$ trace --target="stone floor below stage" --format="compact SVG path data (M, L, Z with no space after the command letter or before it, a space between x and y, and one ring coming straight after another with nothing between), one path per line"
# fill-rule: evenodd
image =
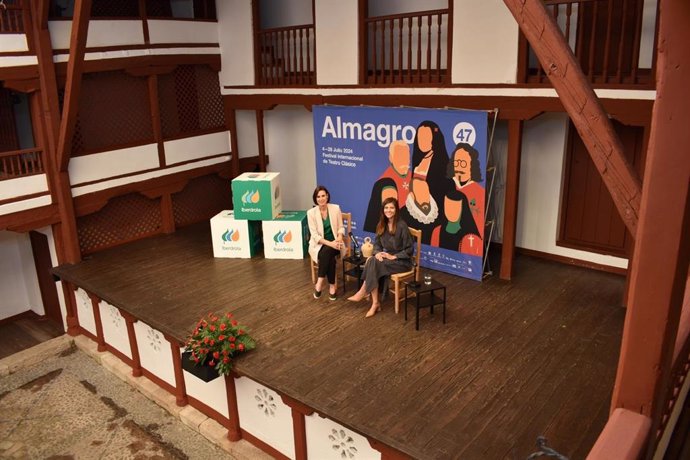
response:
M172 397L172 413L150 400L156 394L146 395L149 382L144 377L134 378L126 366L120 374L116 358L106 353L96 353L89 340L82 337L77 337L78 349L71 337L63 336L0 361L0 458L36 459L41 458L65 459L92 458L170 459L225 458L268 458L265 454L244 441L232 443L223 438L227 431L189 406L184 408L176 407ZM222 449L225 443L232 444L232 455ZM94 360L79 348L93 355Z

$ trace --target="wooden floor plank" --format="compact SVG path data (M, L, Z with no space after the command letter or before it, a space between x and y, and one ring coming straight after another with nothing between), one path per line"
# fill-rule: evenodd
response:
M237 361L237 372L304 403L345 426L418 458L524 458L535 450L536 435L546 434L558 442L559 451L569 456L586 452L603 426L602 410L611 395L624 317L620 304L624 286L623 277L521 256L515 262L515 276L510 283L492 277L482 283L434 272L434 278L448 287L447 324L442 325L440 309L420 314L420 331L414 330L414 311L407 322L393 312L391 298L384 302L382 313L365 320L367 302L313 300L308 260L213 259L208 225L198 225L163 236L104 251L76 265L57 268L58 274L168 334L183 340L203 313L232 311L258 341L258 348Z

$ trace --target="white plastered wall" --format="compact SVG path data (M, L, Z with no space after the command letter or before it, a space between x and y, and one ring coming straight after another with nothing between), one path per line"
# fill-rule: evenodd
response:
M453 84L474 83L515 83L517 71L518 34L519 26L502 0L454 0L453 17L452 80Z
M315 0L316 59L317 67L317 83L321 85L342 84L349 85L358 83L358 2L354 1L330 0Z
M251 2L244 0L224 0L216 2L218 25L218 40L221 50L222 67L219 76L221 86L254 85L253 31L252 26L253 22Z
M28 234L5 231L0 231L0 291L2 295L0 302L0 320L31 310L40 315L44 313L35 267L33 260L31 244Z
M559 212L567 130L567 115L560 113L548 113L524 124L521 160L519 200L517 225L516 246L533 250L592 262L622 268L627 268L627 260L619 258L556 246L558 232Z

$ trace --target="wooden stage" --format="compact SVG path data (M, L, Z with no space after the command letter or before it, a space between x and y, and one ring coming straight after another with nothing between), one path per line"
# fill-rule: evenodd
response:
M448 287L447 323L443 326L439 309L434 317L423 311L419 331L415 331L413 318L405 323L402 311L395 316L391 296L383 305L383 311L370 319L363 318L369 304L348 302L339 290L339 300L313 299L308 260L213 259L208 223L181 229L175 234L144 240L93 255L77 265L56 268L57 274L169 335L184 340L202 314L232 311L257 340L257 349L238 359L237 372L292 398L352 430L416 458L523 459L536 450L536 437L544 434L550 447L571 458L584 458L606 422L619 353L625 310L620 307L624 286L624 277L522 256L517 257L513 282L500 281L496 276L481 283L436 272L432 275Z

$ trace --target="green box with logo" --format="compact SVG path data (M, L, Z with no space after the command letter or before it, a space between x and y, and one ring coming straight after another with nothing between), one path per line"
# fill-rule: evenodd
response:
M280 212L282 208L281 192L279 184L279 173L275 172L268 172L264 173L245 173L238 176L232 180L231 184L234 215L236 219L257 220L267 220L274 219Z
M306 256L308 247L309 235L306 213L305 211L282 211L274 220L266 220L262 222L264 238L264 256L268 259L301 259Z

